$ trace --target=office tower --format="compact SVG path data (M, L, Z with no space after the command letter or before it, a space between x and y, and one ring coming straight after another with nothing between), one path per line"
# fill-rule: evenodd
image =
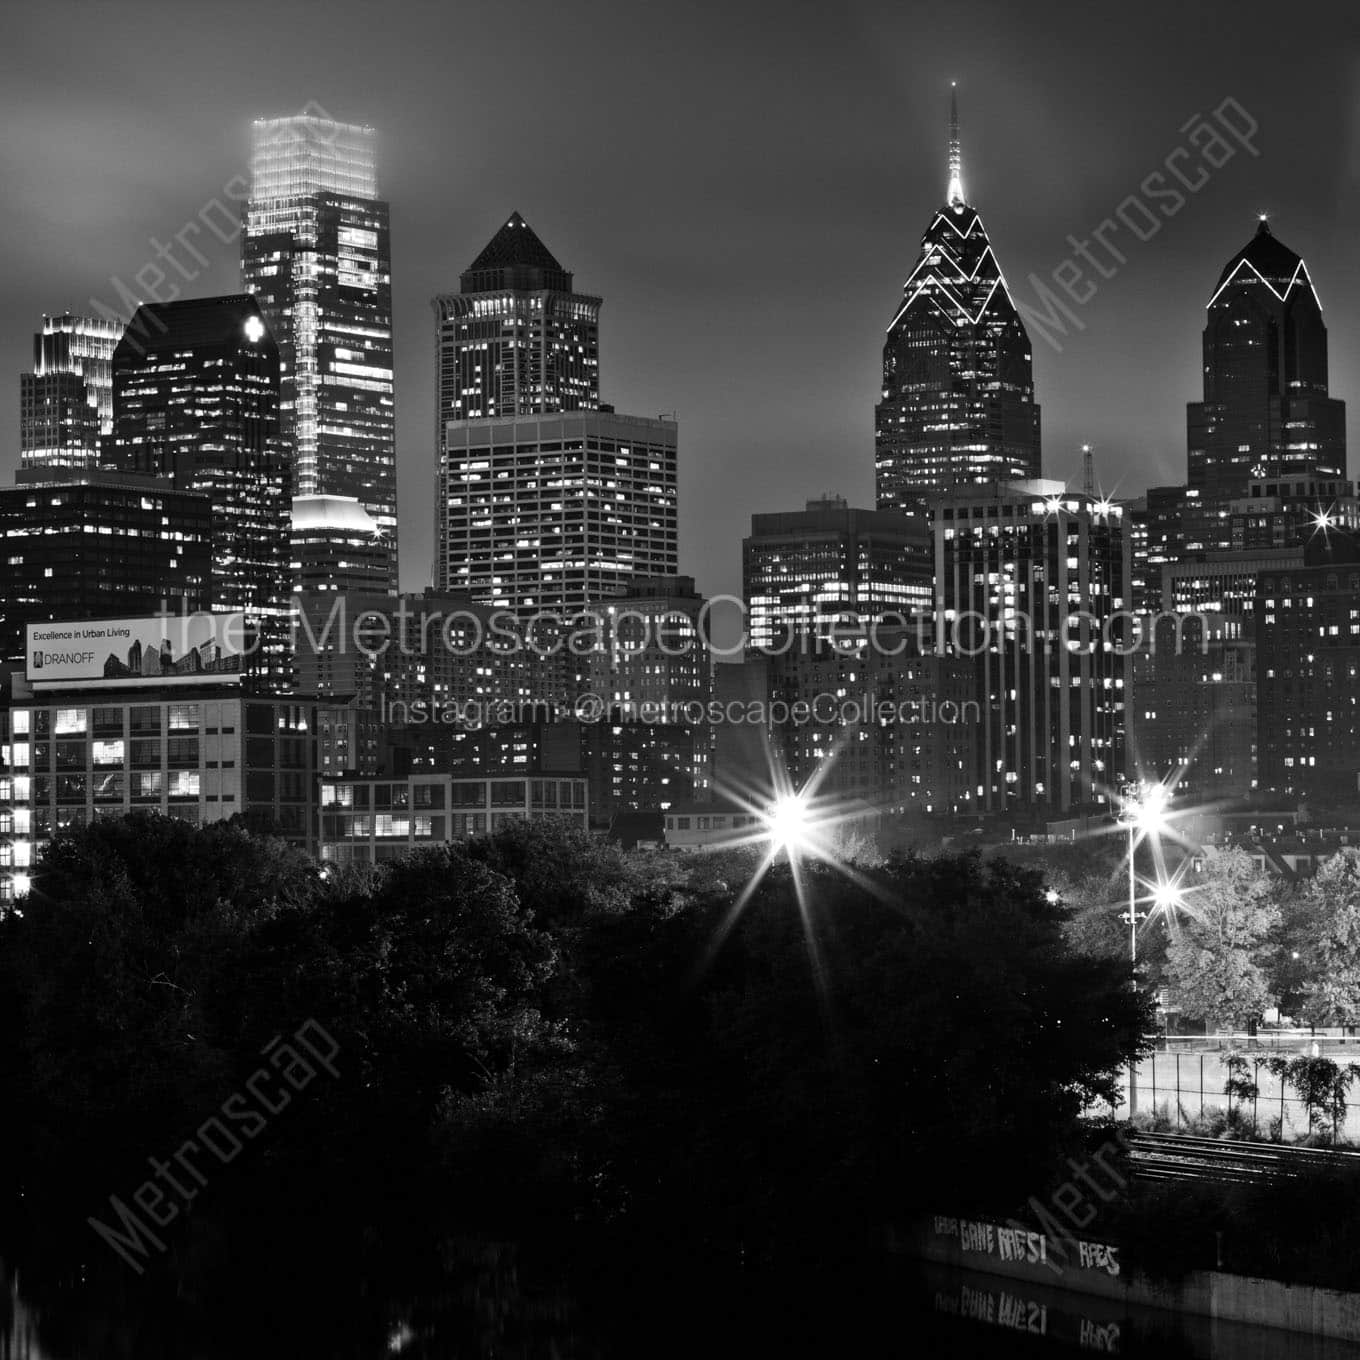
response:
M620 595L601 607L602 645L588 656L589 689L612 707L622 708L640 718L669 711L673 716L647 718L653 721L681 721L673 712L690 703L706 704L712 697L712 672L710 652L704 637L707 598L697 591L693 576L641 578L628 583Z
M1130 642L1126 625L1129 606L1130 553L1122 506L1067 490L1061 482L1035 481L958 488L930 502L935 558L935 640L941 655L972 657L982 726L972 741L971 811L999 811L1031 806L1059 812L1081 804L1106 804L1124 777Z
M1259 579L1255 607L1258 738L1258 784L1262 790L1295 797L1353 803L1360 799L1360 564L1360 546L1350 534L1335 532L1316 538L1305 548L1303 567L1263 572Z
M279 431L279 352L253 298L239 295L144 305L138 310L113 356L114 423L110 460L121 469L168 478L177 489L204 493L211 501L213 520L212 608L243 611L260 636L251 674L270 688L287 687L290 572L291 468Z
M111 358L123 331L119 323L67 314L43 317L43 329L34 335L33 371L20 375L20 465L25 468L89 468L100 462L100 438L110 433L112 420Z
M852 509L841 496L808 501L806 510L752 515L751 535L743 540L743 583L749 647L762 649L792 644L793 636L826 633L836 624L898 624L929 613L933 602L932 582L933 560L929 530L922 522L897 511Z
M971 804L970 755L982 713L975 697L973 667L967 658L933 654L931 632L884 628L878 644L853 649L822 642L769 657L768 681L773 743L788 781L797 789L814 782L818 799L835 804L856 799L881 813L943 815L967 811Z
M1040 476L1040 412L1035 400L1030 339L1009 293L981 219L964 193L956 101L952 103L947 200L934 214L890 324L884 346L882 393L875 414L877 508L916 511L925 496L958 485Z
M514 212L460 278L460 292L434 297L438 353L438 426L441 433L448 421L599 409L599 313L602 299L573 292L573 274L562 267L518 212Z
M528 618L541 611L567 615L618 594L636 577L673 576L677 570L677 425L672 420L621 415L607 408L550 415L511 415L448 422L438 481L436 585L446 592L461 593Z
M391 545L363 505L353 497L315 495L293 497L291 517L291 573L294 590L299 593L352 591L362 593L387 593L391 579Z
M1303 260L1275 237L1263 217L1252 240L1225 265L1208 306L1203 338L1203 401L1188 405L1188 482L1209 500L1242 496L1253 479L1345 478L1345 403L1328 396L1327 332L1316 293Z
M351 496L363 505L391 546L392 588L396 588L397 530L391 279L388 204L378 199L374 129L338 123L324 117L303 115L258 121L253 126L252 183L242 239L243 289L255 296L279 348L281 372L281 430L293 458L295 494Z
M710 795L712 779L712 727L708 713L714 690L711 656L705 637L708 600L696 590L694 577L640 578L628 584L622 595L601 607L602 645L586 657L584 691L599 699L605 721L582 723L583 763L591 778L593 810L598 816L620 811L657 811L680 799L701 801Z
M5 662L23 659L26 624L46 621L92 619L200 611L210 608L212 511L208 496L175 488L163 480L105 469L33 469L19 471L15 486L0 488L0 532L6 548L0 563L0 649Z
M1158 619L1135 653L1129 736L1131 774L1137 778L1174 783L1178 799L1187 804L1204 804L1247 796L1256 783L1257 712L1254 645L1250 635L1253 598L1248 598L1246 628L1241 617L1207 610ZM1256 575L1245 577L1254 598ZM1173 594L1184 584L1175 580L1170 588Z

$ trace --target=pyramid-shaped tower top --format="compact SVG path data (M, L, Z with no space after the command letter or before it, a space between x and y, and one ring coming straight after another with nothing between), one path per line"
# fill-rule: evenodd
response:
M1281 300L1286 300L1294 289L1306 288L1316 293L1304 262L1299 255L1273 235L1266 216L1261 214L1256 232L1250 242L1225 265L1219 277L1210 305L1230 282L1237 279L1262 283Z
M517 210L496 233L461 277L461 289L464 293L500 290L533 291L546 290L572 292L572 274L564 269Z
M956 82L951 82L950 128L949 151L949 173L946 202L951 208L961 208L966 205L963 187L962 172L962 161L956 86Z

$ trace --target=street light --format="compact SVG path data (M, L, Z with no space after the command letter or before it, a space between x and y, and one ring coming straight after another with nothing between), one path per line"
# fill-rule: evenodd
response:
M1121 802L1118 818L1128 831L1128 884L1129 892L1128 913L1120 919L1128 921L1130 929L1130 962L1136 987L1137 939L1138 920L1146 918L1137 912L1135 860L1137 840L1144 837L1158 835L1166 826L1166 811L1170 794L1161 781L1126 783L1121 790Z
M804 798L797 794L788 794L777 799L763 817L771 844L780 849L793 853L805 847L811 839L813 828L810 810Z
M1156 910L1167 915L1184 908L1186 892L1172 881L1157 884L1153 894L1153 903Z

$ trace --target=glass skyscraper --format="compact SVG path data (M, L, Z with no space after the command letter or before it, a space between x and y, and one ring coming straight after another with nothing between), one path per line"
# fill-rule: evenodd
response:
M292 454L296 495L352 496L365 508L390 546L393 589L397 571L397 526L389 205L377 198L375 135L373 128L337 123L323 116L304 115L257 121L253 127L252 187L242 239L242 286L255 297L279 346L281 366L281 427Z
M279 429L280 355L253 297L236 295L146 305L139 308L113 355L114 425L109 458L119 469L167 478L178 489L206 494L212 507L212 608L244 611L261 638L254 671L268 688L285 689L290 683L289 647L291 467Z
M882 396L875 413L877 507L914 511L928 494L963 484L1034 478L1040 475L1040 412L1035 400L1030 340L1005 283L980 217L964 196L956 103L952 109L947 201L934 214L888 330L883 352Z
M20 377L21 402L20 445L22 468L92 468L99 463L100 439L110 433L112 422L111 357L124 329L117 322L66 314L43 317L43 329L34 335L34 369Z
M1203 340L1203 401L1188 405L1188 483L1210 501L1245 496L1253 480L1301 481L1317 477L1345 478L1345 402L1328 397L1328 342L1319 302L1303 259L1275 237L1263 217L1251 242L1225 265L1208 305Z

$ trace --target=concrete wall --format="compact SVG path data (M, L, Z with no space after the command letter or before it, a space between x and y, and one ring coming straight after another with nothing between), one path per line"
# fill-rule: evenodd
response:
M913 1224L895 1242L898 1249L919 1259L1119 1301L1137 1307L1149 1307L1351 1342L1360 1342L1360 1295L1210 1271L1193 1272L1177 1283L1156 1281L1124 1269L1116 1250L1097 1243L1061 1243L1038 1233L1017 1233L994 1221L937 1216Z

